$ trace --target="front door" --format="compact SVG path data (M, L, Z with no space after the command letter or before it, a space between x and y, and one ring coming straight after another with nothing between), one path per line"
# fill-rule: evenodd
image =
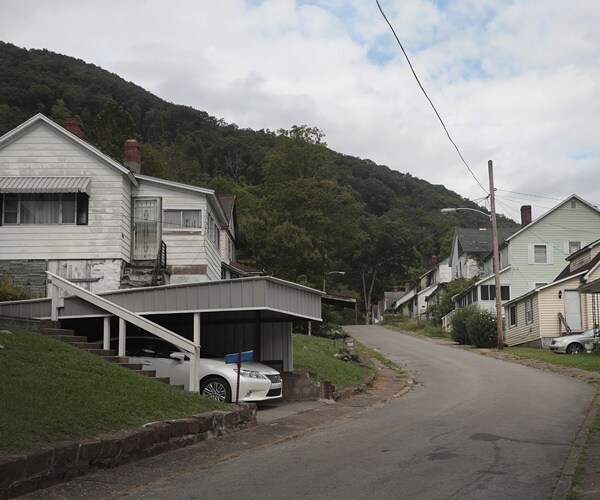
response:
M564 290L564 298L565 316L567 323L572 330L581 330L582 326L580 299L579 291L574 290Z
M133 226L134 239L133 244L133 260L153 260L157 258L160 240L160 214L161 212L160 199L156 198L135 198L134 201L133 213L134 217Z

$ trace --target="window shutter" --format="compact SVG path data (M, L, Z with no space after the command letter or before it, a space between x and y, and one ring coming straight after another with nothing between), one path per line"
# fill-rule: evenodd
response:
M529 244L528 247L528 264L532 264L535 262L534 257L534 244Z

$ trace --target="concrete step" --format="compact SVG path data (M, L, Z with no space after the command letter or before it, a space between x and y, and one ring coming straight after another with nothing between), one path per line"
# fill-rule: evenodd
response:
M75 344L88 344L88 339L84 336L72 335L50 334L45 334L46 336L50 336L55 339L74 345Z
M114 354L107 356L103 356L103 359L110 362L114 363L120 366L124 366L129 363L128 362L128 358L124 356L118 356L115 351L109 351Z
M67 335L72 336L76 335L73 329L63 329L59 327L57 328L40 328L40 332L44 334L53 336L56 335L62 336Z
M101 350L108 354L115 354L115 350L104 350L98 345L100 344L87 342L87 340L82 342L80 341L76 341L74 342L68 339L63 341L73 346L83 350L93 351L97 350Z
M94 344L94 348L81 348L84 350L90 353L104 358L108 357L109 358L114 356L116 351L112 350L106 350L98 348L96 344Z
M133 371L137 371L142 370L143 366L144 365L140 363L136 363L122 362L123 363L118 363L121 367L129 369Z

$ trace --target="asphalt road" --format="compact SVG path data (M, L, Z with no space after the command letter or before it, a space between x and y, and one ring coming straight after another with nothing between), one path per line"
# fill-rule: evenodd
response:
M142 499L284 499L546 499L551 496L560 470L565 461L583 414L595 394L593 388L578 380L482 356L463 349L393 332L382 328L357 326L347 328L355 338L379 351L414 374L415 388L400 398L352 414L289 440L282 440L269 446L255 447L248 443L249 452L236 452L211 465L193 466L198 454L204 453L203 447L195 447L148 462L146 476L142 475L144 462L131 469L144 481L129 479L131 485L115 488L109 496L110 488L93 489L94 483L117 481L109 472L91 477L88 498L99 498L93 491L104 491L103 497ZM242 434L248 439L278 425L274 422ZM68 487L51 498L71 498ZM77 495L85 494L80 484Z

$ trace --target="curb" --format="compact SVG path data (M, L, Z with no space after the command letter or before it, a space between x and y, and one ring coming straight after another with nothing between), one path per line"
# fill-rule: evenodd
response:
M146 424L140 427L111 434L100 435L86 440L65 442L20 454L0 457L0 499L4 500L22 495L67 481L97 469L109 468L176 449L181 448L225 434L255 426L257 409L255 404L237 405L232 411L217 411L195 415L187 418Z
M590 428L597 416L600 409L600 390L597 388L595 397L590 404L582 423L579 428L564 466L561 472L551 500L561 500L567 498L568 493L575 489L574 478L577 468L581 464L581 460L589 440Z

